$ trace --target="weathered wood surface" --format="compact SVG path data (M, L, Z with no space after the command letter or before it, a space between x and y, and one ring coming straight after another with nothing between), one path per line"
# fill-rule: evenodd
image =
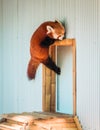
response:
M57 41L51 46L72 46L73 40L75 39L63 39L65 40Z
M43 82L42 89L43 87L42 92L42 104L43 102L42 107L43 109L41 110L48 112L55 112L56 110L56 76L55 76L56 74L52 71L43 65L43 80L42 80ZM73 87L73 114L76 115L76 42L74 38L70 39L65 39L60 41L56 41L53 45L50 46L50 55L54 62L56 62L56 52L55 48L58 46L71 46L72 48L72 75L73 83L72 81Z
M2 119L0 125L0 130L78 130L78 129L73 116L72 115L68 115L59 113L55 113L41 112L33 112L29 113L23 112L25 113L17 114L19 113L14 113L1 115Z

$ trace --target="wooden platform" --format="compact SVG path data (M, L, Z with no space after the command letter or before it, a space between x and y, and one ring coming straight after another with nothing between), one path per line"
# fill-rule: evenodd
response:
M82 130L82 129L79 122L77 117L75 116L74 118L72 115L68 115L59 113L41 112L34 112L28 113L24 112L26 113L16 114L18 113L5 114L0 116L0 130Z

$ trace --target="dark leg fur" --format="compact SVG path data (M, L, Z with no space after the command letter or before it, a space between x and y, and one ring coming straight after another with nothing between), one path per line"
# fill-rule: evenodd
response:
M56 65L49 56L48 59L44 62L43 63L44 65L58 74L62 73L61 72L60 68L57 66Z
M32 80L30 79L35 79L35 76L37 68L39 64L39 62L37 61L35 61L31 59L29 62L28 67L27 74L29 79Z
M40 43L41 47L48 47L54 43L55 41L55 39L53 39L47 36L44 40Z

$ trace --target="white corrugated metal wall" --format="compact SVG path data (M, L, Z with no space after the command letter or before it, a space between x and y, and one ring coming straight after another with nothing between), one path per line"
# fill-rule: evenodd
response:
M77 20L79 21L79 25L77 27L79 30L76 35L79 44L77 47L77 86L78 96L77 105L78 110L77 111L80 116L80 118L84 127L84 130L99 130L100 128L100 99L100 88L99 90L100 82L99 80L100 76L100 69L99 67L100 63L99 56L100 58L100 54L99 50L100 50L99 40L100 42L99 37L98 32L99 34L99 29L98 29L100 25L99 22L100 17L99 16L99 9L100 7L99 0L95 0L87 1L86 0L83 2L84 1L80 1L76 4L78 4L77 13Z
M42 99L42 88L41 65L38 71L36 81L28 81L26 76L26 72L27 64L29 57L29 40L32 33L38 25L42 22L46 20L53 20L56 18L61 19L65 19L67 24L68 31L67 37L71 38L75 37L77 44L77 113L82 124L84 130L100 130L100 81L99 79L100 75L100 67L99 69L100 61L100 51L99 53L100 47L100 7L100 0L8 0L0 0L0 113L15 112L28 111L37 110L41 110Z
M100 79L99 81L100 75L100 42L99 44L100 39L98 34L99 32L99 28L98 28L100 25L99 21L100 17L99 18L100 9L99 11L100 5L99 0L88 0L80 1L82 0L77 0L76 7L77 5L76 12L76 24L77 32L76 31L77 49L77 112L80 118L84 128L84 130L99 130L100 128L100 85Z

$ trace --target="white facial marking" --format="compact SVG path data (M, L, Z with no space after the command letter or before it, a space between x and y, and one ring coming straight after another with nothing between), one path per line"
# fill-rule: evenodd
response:
M64 37L64 35L62 35L57 39L62 40Z
M56 39L58 38L58 35L55 33L53 33L53 38Z
M64 35L57 35L54 31L53 36L53 38L56 39L62 40L64 37Z

